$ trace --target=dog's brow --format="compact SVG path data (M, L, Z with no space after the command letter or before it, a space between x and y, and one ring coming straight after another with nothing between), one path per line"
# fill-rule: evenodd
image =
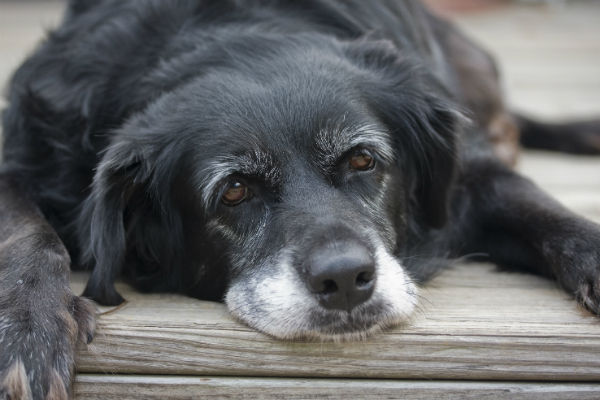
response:
M394 154L389 137L385 130L375 125L361 125L350 127L337 127L333 129L322 129L317 132L314 138L314 142L320 157L324 157L326 163L333 164L339 160L345 153L354 148L361 147L369 147L376 151L379 156L386 162L391 162L394 158Z
M257 178L271 185L276 185L280 179L281 173L281 169L279 165L271 154L265 151L255 149L240 154L228 155L217 157L212 161L208 165L202 172L203 178L200 183L200 190L204 205L208 207L211 203L211 198L217 190L217 185L229 176L235 174L239 174L250 177Z

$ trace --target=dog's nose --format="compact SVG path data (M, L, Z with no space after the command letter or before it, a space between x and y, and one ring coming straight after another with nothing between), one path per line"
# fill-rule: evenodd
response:
M375 285L375 264L367 249L363 245L352 245L335 246L315 251L309 256L309 266L306 277L308 288L315 296L323 307L330 309L344 310L349 312L354 308L368 300L372 295Z

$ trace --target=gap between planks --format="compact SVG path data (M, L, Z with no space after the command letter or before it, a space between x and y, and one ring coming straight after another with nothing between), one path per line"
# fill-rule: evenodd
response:
M578 383L544 383L445 381L367 380L321 379L240 378L203 376L194 377L134 376L118 376L80 375L75 382L76 400L147 399L171 400L197 398L292 399L334 399L347 398L378 399L382 398L393 399L480 399L484 398L505 399L537 399L541 400L560 399L596 400L600 391L600 384Z

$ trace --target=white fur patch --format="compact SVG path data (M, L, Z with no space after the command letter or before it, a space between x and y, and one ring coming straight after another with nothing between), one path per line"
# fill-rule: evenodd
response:
M246 279L241 279L230 287L226 297L226 304L232 314L253 328L280 339L293 339L297 338L338 341L363 339L382 330L406 321L414 310L416 299L416 287L406 275L400 263L386 251L382 243L376 243L375 259L376 265L376 286L370 299L350 312L326 309L321 306L290 263L289 253L282 251L272 264L266 266L277 271L269 276L258 274Z

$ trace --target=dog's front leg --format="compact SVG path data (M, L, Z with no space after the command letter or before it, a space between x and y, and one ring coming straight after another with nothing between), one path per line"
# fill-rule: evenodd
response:
M73 295L69 285L70 258L62 242L34 204L29 201L12 179L0 175L0 399L65 399L69 396L74 369L74 349L78 340L87 343L91 341L95 326L95 307L90 301Z
M556 278L564 289L570 293L589 310L600 315L600 226L575 214L550 197L529 180L489 158L466 161L454 200L452 229L455 249L461 249L462 255L470 253L485 253L496 263L528 270Z

